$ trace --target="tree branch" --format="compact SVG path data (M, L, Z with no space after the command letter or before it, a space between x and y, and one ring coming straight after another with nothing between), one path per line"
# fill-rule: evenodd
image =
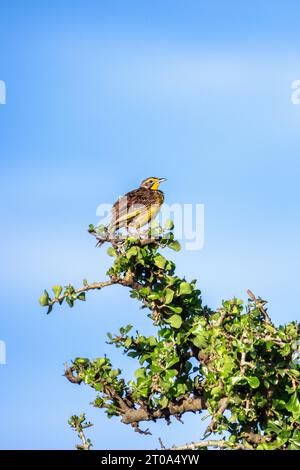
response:
M148 421L160 419L166 419L173 415L174 416L180 416L186 412L193 412L200 411L207 408L207 404L206 400L202 397L189 397L189 398L181 400L181 402L170 402L167 408L163 409L158 409L151 411L147 409L142 408L136 409L130 409L125 412L122 416L122 420L121 420L124 424L128 424L137 423L143 421Z
M101 282L96 282L91 284L87 284L75 290L74 290L73 294L75 295L92 290L99 290L105 287L118 283L118 280L111 278L110 280ZM59 297L55 297L49 301L49 306L53 306L57 302L61 303L64 299L68 297L68 292L66 292Z
M81 439L82 443L82 445L78 444L76 446L77 449L80 450L90 450L90 448L92 444L87 440L83 430L80 430L78 433L78 437Z
M69 367L65 362L64 367L65 367L65 371L63 375L72 383L80 385L80 384L82 381L82 380L78 375L74 375L75 368L73 366Z
M243 438L248 442L255 445L258 445L262 443L270 440L268 437L253 433L254 432L250 431L248 432L244 432L242 435Z
M79 416L75 415L71 416L71 417L68 422L72 429L76 431L82 443L83 444L77 444L76 447L77 450L90 450L90 449L92 445L91 440L86 438L84 431L84 429L91 427L93 424L87 421L86 422L85 413L84 413Z
M143 287L143 285L138 283L134 281L133 275L128 275L127 272L127 276L123 278L119 277L111 277L108 281L96 282L91 284L87 284L73 291L71 295L77 295L81 293L86 292L93 290L100 290L108 286L118 284L123 286L130 287L137 290ZM61 296L55 297L49 301L49 307L51 307L56 303L62 303L64 299L69 296L69 292L64 292Z

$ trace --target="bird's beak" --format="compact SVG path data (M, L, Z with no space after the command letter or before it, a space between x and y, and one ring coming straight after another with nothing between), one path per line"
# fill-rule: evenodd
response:
M159 181L160 183L166 181L168 180L165 178L159 178Z

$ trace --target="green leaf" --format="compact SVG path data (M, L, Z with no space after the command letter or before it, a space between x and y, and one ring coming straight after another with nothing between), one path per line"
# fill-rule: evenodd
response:
M154 336L150 336L148 339L149 345L151 346L155 346L157 343L157 341L155 337Z
M154 264L158 267L162 269L164 268L167 261L162 255L158 254L157 254L154 259Z
M192 290L192 286L188 283L186 282L182 282L180 285L179 292L179 296L183 295L187 295L191 293L193 289Z
M179 315L175 314L176 315L173 315L168 319L165 321L168 323L174 328L179 329L181 327L182 323L182 319Z
M182 307L175 307L170 305L166 306L175 313L181 313L182 311Z
M89 363L89 359L87 358L76 358L73 362L75 363L73 364L83 365L87 365Z
M216 396L221 394L222 392L222 388L220 386L216 386L212 388L211 391L211 393L214 397L214 395Z
M105 225L101 224L99 225L95 228L95 230L97 233L98 234L103 236L104 234L105 236L106 230L107 232Z
M175 240L175 241L170 242L168 245L169 248L177 252L180 251L181 247L180 243L179 242Z
M104 365L107 361L107 359L105 358L98 358L96 361L97 366L100 367Z
M124 330L126 334L127 333L131 331L133 327L133 325L129 324L127 325L126 326Z
M157 292L154 292L147 296L148 300L153 300L160 299L161 296L162 295Z
M292 413L294 415L300 415L300 403L297 394L297 392L295 392L291 397L289 401L286 405L286 409Z
M246 377L247 381L251 388L255 389L259 387L260 383L259 379L255 376L249 376L251 377Z
M241 382L241 381L246 383L246 381L245 377L241 376L234 376L230 378L229 381L230 382L232 386L236 385L236 384Z
M74 300L72 298L68 297L66 297L66 301L68 304L70 308L72 308L74 304Z
M295 450L299 451L300 449L300 441L298 441L294 439L290 439L289 442L290 443L289 450Z
M78 300L85 301L86 299L85 292L81 292L83 293L80 293L77 297Z
M49 305L48 307L47 314L50 314L53 308L53 305Z
M165 223L164 228L167 230L173 230L174 228L174 222L170 219L168 219Z
M175 369L171 369L167 370L165 374L164 381L168 381L169 383L169 381L173 382L174 377L178 374L178 371Z
M128 258L129 260L132 256L136 256L138 254L139 250L140 249L136 246L132 246L126 253L127 260Z
M58 298L61 294L63 289L62 286L58 285L52 287L52 291L53 291L56 298Z
M150 369L153 374L161 373L163 371L162 367L158 366L160 365L155 364L151 364Z
M133 237L128 237L127 241L131 243L133 243L133 244L138 242L138 239Z
M137 369L134 373L135 377L138 378L145 378L146 373L146 369L144 368L141 368Z
M201 349L207 346L207 341L205 332L200 332L196 337L192 339L192 343L197 347Z
M279 426L279 422L277 425L277 423L273 421L269 421L268 424L268 430L270 429L272 431L276 434L279 434L281 431L281 427Z
M116 252L114 248L113 247L109 247L107 250L107 254L112 257L115 257L116 256Z
M286 403L284 400L280 399L273 399L272 402L273 407L276 409L280 410L285 409Z
M167 360L166 367L167 369L172 367L174 365L179 362L180 358L177 356L174 357L168 361Z
M161 407L162 408L166 408L168 404L168 398L165 396L164 396L158 401L160 402L158 402Z
M93 224L89 224L88 231L90 233L94 232L95 230L95 228Z
M45 289L44 292L41 297L40 296L39 302L41 306L47 306L49 303L49 295L47 291Z
M224 376L227 376L231 374L233 369L235 365L234 359L231 356L225 355L223 357L223 363L222 372Z
M174 291L172 289L168 288L166 288L165 293L165 304L170 304L172 302L174 295Z
M157 220L153 220L150 225L151 230L152 229L156 229L159 228L159 222Z
M186 384L182 383L178 383L176 389L177 387L177 394L180 395L184 395L185 393L187 388Z
M132 342L132 339L129 337L127 337L124 343L125 348L127 348L127 349L131 346Z
M141 388L139 391L140 395L145 398L148 398L149 391L148 388Z

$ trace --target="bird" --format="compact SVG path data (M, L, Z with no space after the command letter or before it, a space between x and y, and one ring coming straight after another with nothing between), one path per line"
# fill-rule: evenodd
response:
M112 207L111 220L108 227L108 232L113 233L123 227L129 230L137 230L148 223L156 217L164 200L164 193L159 188L160 184L166 180L166 178L148 177L142 181L139 187L127 193L119 198Z

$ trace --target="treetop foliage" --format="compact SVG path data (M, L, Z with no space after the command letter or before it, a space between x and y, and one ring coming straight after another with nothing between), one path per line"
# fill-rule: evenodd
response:
M272 322L268 314L265 301L256 297L248 290L249 300L245 306L242 300L235 298L223 301L221 307L215 311L203 305L200 291L195 280L190 281L175 274L175 264L161 253L161 249L169 248L178 251L181 245L174 239L173 226L171 220L163 229L156 224L144 238L111 239L103 227L97 228L89 226L89 232L102 241L109 243L108 254L114 259L106 281L90 283L85 279L80 289L70 285L53 287L51 295L45 290L39 301L49 314L55 304L66 302L72 308L77 300L84 301L88 291L118 284L129 288L131 297L137 299L158 332L150 336L133 331L133 325L123 325L116 334L108 333L109 344L121 349L128 356L137 361L137 368L133 378L127 382L122 378L121 370L113 366L108 356L92 359L78 357L65 369L65 376L73 383L84 383L93 388L96 394L93 406L104 409L109 418L118 416L124 424L129 424L138 432L149 435L149 430L141 427L141 423L163 419L170 423L172 417L180 420L186 411L208 415L209 422L201 442L192 444L192 448L206 448L215 447L233 449L287 449L300 450L300 397L299 326L296 321L277 327ZM215 441L212 436L219 436Z

